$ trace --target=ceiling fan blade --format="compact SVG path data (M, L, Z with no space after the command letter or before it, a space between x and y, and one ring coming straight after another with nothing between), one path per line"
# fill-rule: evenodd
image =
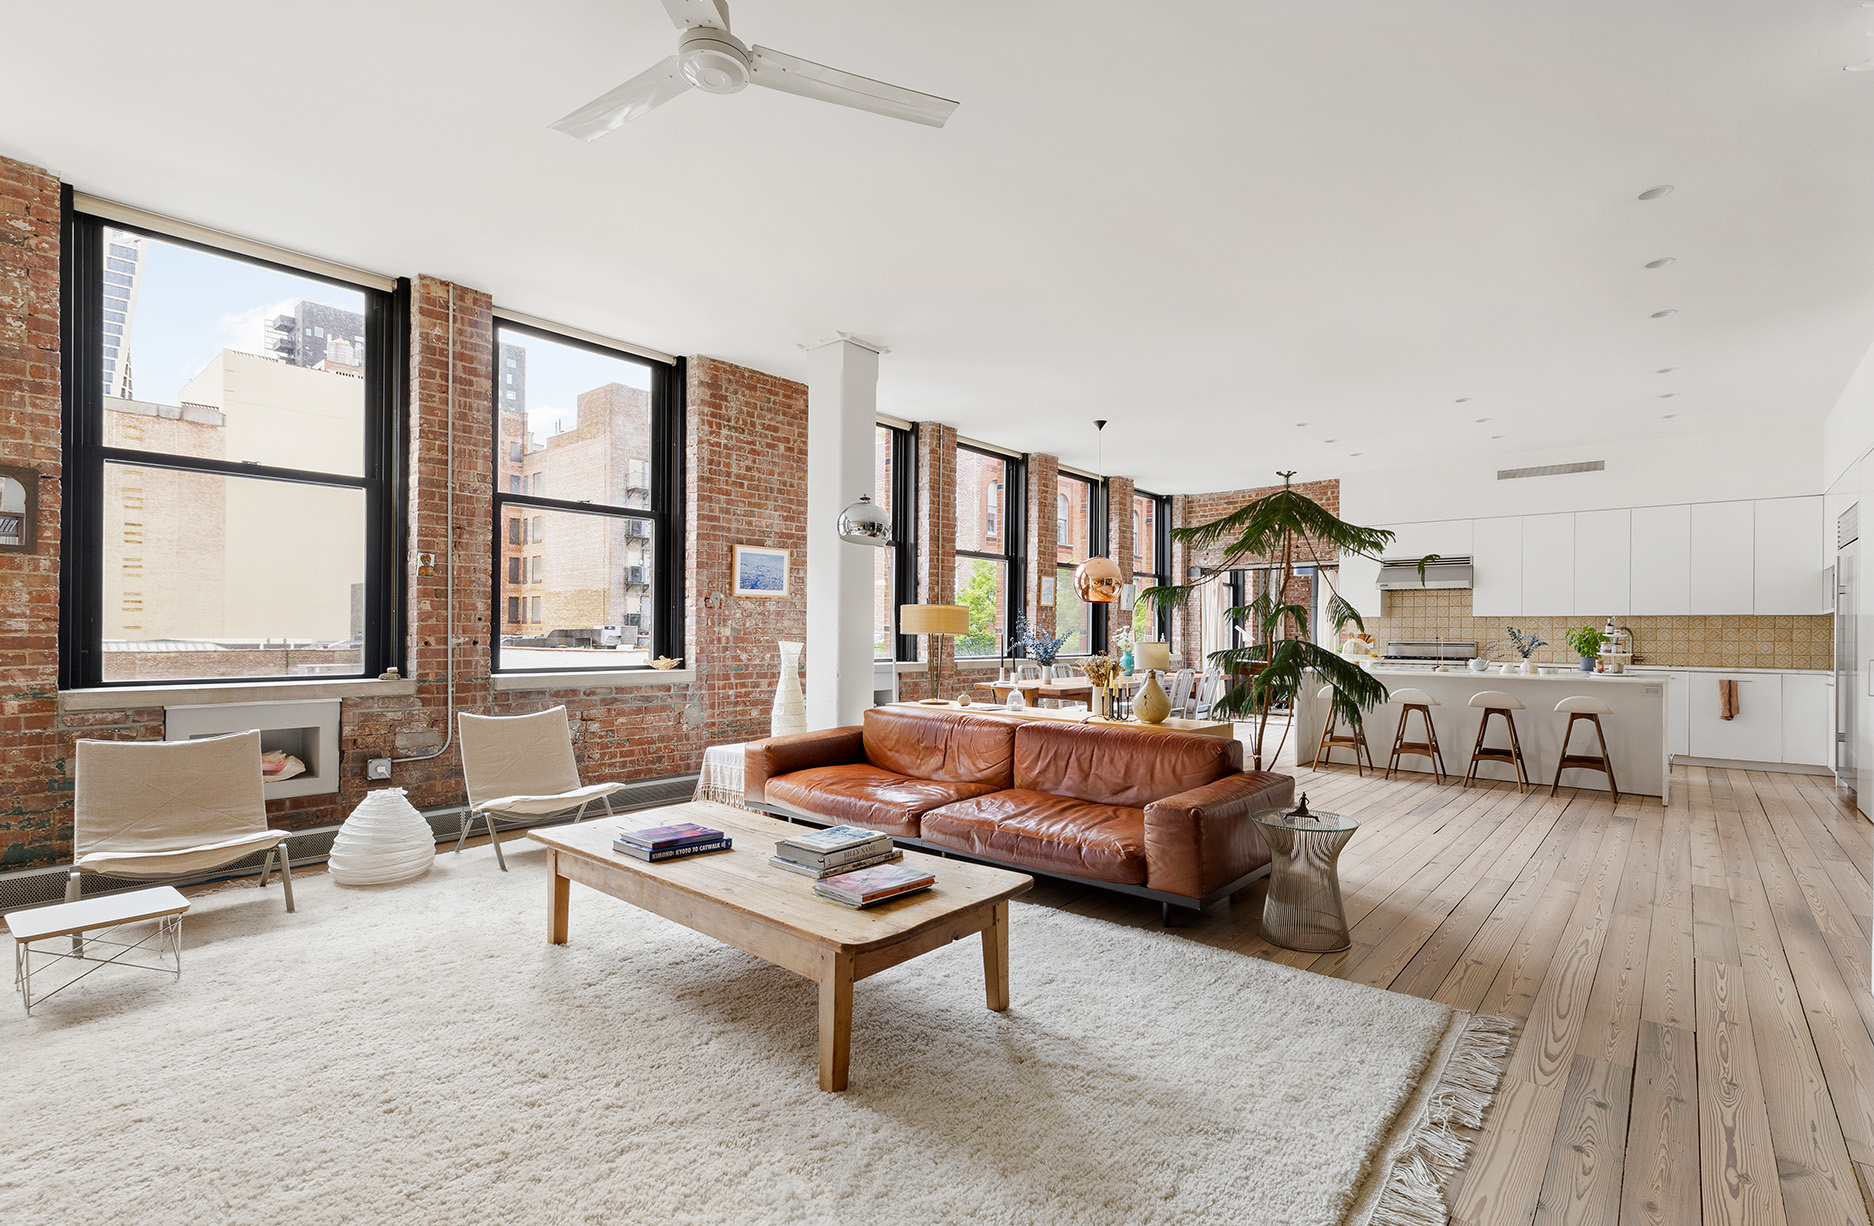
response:
M751 47L750 80L752 84L941 128L959 103L832 68L760 46Z
M690 88L690 84L680 71L677 56L671 56L653 67L553 123L551 127L588 142L593 141L670 100Z
M729 16L725 0L663 0L664 7L678 29L688 29L706 26L729 31Z

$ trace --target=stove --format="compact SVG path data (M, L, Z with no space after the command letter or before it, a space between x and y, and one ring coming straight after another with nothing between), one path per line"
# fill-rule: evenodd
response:
M1438 640L1434 641L1388 641L1384 655L1378 658L1386 663L1464 663L1477 656L1477 644L1473 641Z

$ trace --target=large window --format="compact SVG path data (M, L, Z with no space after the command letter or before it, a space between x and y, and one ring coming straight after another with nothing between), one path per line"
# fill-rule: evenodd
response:
M878 423L875 427L875 503L892 519L892 546L875 550L874 643L876 661L916 659L915 637L896 634L898 605L916 602L916 445L913 430Z
M1005 652L1021 609L1022 574L1020 509L1023 504L1024 465L1018 459L967 446L958 446L956 496L956 602L969 610L969 631L954 638L954 651L959 658L993 657Z
M1055 634L1067 634L1060 651L1067 655L1091 654L1103 648L1104 604L1084 602L1079 596L1075 582L1076 568L1087 558L1105 553L1101 485L1090 479L1064 472L1059 475L1057 505L1057 549L1055 597Z
M1136 491L1132 500L1133 582L1138 590L1170 584L1170 498ZM1170 639L1170 611L1159 609L1155 603L1141 600L1135 602L1131 620L1135 636L1140 641L1162 642Z
M496 633L492 666L498 671L586 670L645 667L654 656L683 656L681 616L682 547L680 510L682 423L678 381L670 365L508 321L497 321L493 438Z
M370 677L400 661L397 564L401 544L398 355L404 350L403 307L390 283L361 285L218 249L157 230L67 209L63 258L67 548L63 552L61 685L75 686L303 676Z

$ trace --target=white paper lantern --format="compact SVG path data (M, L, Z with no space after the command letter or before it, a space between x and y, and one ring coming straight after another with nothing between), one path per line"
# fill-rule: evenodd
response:
M334 881L343 885L381 885L413 879L430 871L435 855L435 838L430 826L408 801L403 788L387 788L370 792L341 826L329 855L328 870Z

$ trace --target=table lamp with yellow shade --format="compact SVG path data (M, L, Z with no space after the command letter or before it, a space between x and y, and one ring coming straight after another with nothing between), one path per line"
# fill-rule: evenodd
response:
M1142 723L1155 724L1162 723L1170 713L1170 701L1158 680L1158 673L1170 669L1169 644L1161 642L1147 642L1135 644L1135 668L1145 671L1148 678L1133 700L1133 714Z
M899 634L933 636L965 634L969 628L969 609L964 605L924 605L908 604L899 607ZM928 665L930 670L932 697L921 702L942 702L938 695L938 666L933 644L927 649Z

